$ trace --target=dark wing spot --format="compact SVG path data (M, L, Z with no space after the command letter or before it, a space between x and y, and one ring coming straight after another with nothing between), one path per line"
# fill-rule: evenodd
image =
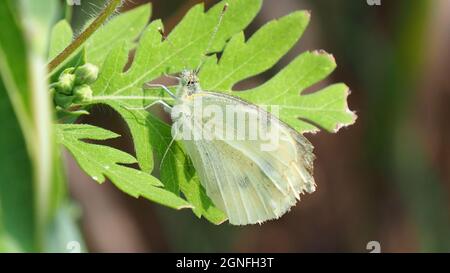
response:
M241 177L241 180L240 178L238 183L241 188L247 188L249 186L250 182L248 176L244 175L246 176Z

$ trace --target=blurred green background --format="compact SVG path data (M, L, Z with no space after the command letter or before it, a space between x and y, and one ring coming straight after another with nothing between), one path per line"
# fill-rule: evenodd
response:
M369 241L379 241L382 252L450 252L450 215L449 204L450 182L450 67L450 0L401 0L393 1L381 0L381 5L370 6L365 0L265 0L261 12L246 31L247 37L267 21L300 9L312 10L312 20L303 38L275 67L247 84L254 84L266 80L304 50L323 49L333 54L339 67L323 84L345 82L352 90L349 100L349 107L358 113L357 123L334 134L323 132L307 136L316 147L315 176L318 187L316 193L303 197L300 203L279 220L249 227L215 226L197 218L189 211L174 211L151 203L143 199L134 199L125 195L108 183L98 185L82 172L70 156L66 157L70 194L80 207L80 227L88 250L93 252L116 251L174 252L178 251L199 252L207 251L218 252L368 252L366 246ZM162 18L168 32L189 8L200 1L133 0L125 2L122 11L149 2L153 4L153 19ZM99 107L84 121L110 129L126 136L109 143L115 147L134 152L126 126L112 110ZM61 9L58 16L69 19L74 29L78 29L103 6L104 0L81 0L81 5ZM206 1L208 7L217 1Z

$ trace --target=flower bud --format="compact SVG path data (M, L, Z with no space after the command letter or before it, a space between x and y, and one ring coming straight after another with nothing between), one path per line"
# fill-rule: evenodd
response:
M74 70L70 68L65 70L60 74L58 81L56 85L56 91L63 94L70 95L72 94L72 90L75 84L75 75L70 73Z
M75 87L74 92L74 98L73 102L75 103L79 103L88 102L92 100L92 91L89 85L83 84L84 85L77 86Z
M94 82L97 79L99 70L98 67L92 64L88 63L87 63L75 69L75 77L76 77L75 81L76 85L86 84L90 84Z

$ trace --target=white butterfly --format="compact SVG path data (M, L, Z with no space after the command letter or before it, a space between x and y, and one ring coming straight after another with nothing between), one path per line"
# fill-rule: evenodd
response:
M231 224L238 225L261 223L267 220L279 218L292 207L304 192L313 193L316 187L313 176L313 147L307 139L273 115L259 107L232 96L220 93L208 92L201 89L197 75L200 66L194 71L186 70L181 73L178 90L176 96L164 85L147 84L147 86L154 86L162 88L176 100L173 108L160 100L171 113L173 138L181 140L200 178L201 183L214 204L226 213ZM227 6L225 3L218 25L213 32L208 48L215 36ZM234 116L226 116L230 112L237 115L237 120L243 121L244 126L236 125ZM258 124L258 129L253 125Z
M279 218L293 206L300 197L301 193L306 192L310 193L315 191L315 184L313 176L313 147L307 139L271 114L254 105L248 103L240 99L224 94L202 91L200 87L198 78L194 71L184 71L181 76L175 104L171 111L173 137L181 140L198 173L201 183L216 206L223 210L228 215L230 224L239 225L261 223L267 220ZM238 139L239 129L235 124L235 119L230 119L225 115L218 118L207 116L203 113L195 114L198 102L201 102L204 110L212 106L225 112L230 111L242 115L247 123L252 120L265 124L262 129L264 134L260 135L255 139L245 139L250 133L246 132L243 139ZM262 149L264 141L263 136L268 134L279 141L276 146L269 150ZM213 138L204 138L206 129ZM216 133L226 131L228 137ZM201 133L196 137L192 137L196 133Z

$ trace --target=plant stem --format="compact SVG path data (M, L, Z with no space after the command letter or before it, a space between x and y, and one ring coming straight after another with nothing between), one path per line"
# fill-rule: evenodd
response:
M114 12L118 8L122 2L122 0L111 0L100 13L96 18L77 38L59 54L55 58L50 61L48 65L48 69L49 73L51 72L63 62L91 36Z

